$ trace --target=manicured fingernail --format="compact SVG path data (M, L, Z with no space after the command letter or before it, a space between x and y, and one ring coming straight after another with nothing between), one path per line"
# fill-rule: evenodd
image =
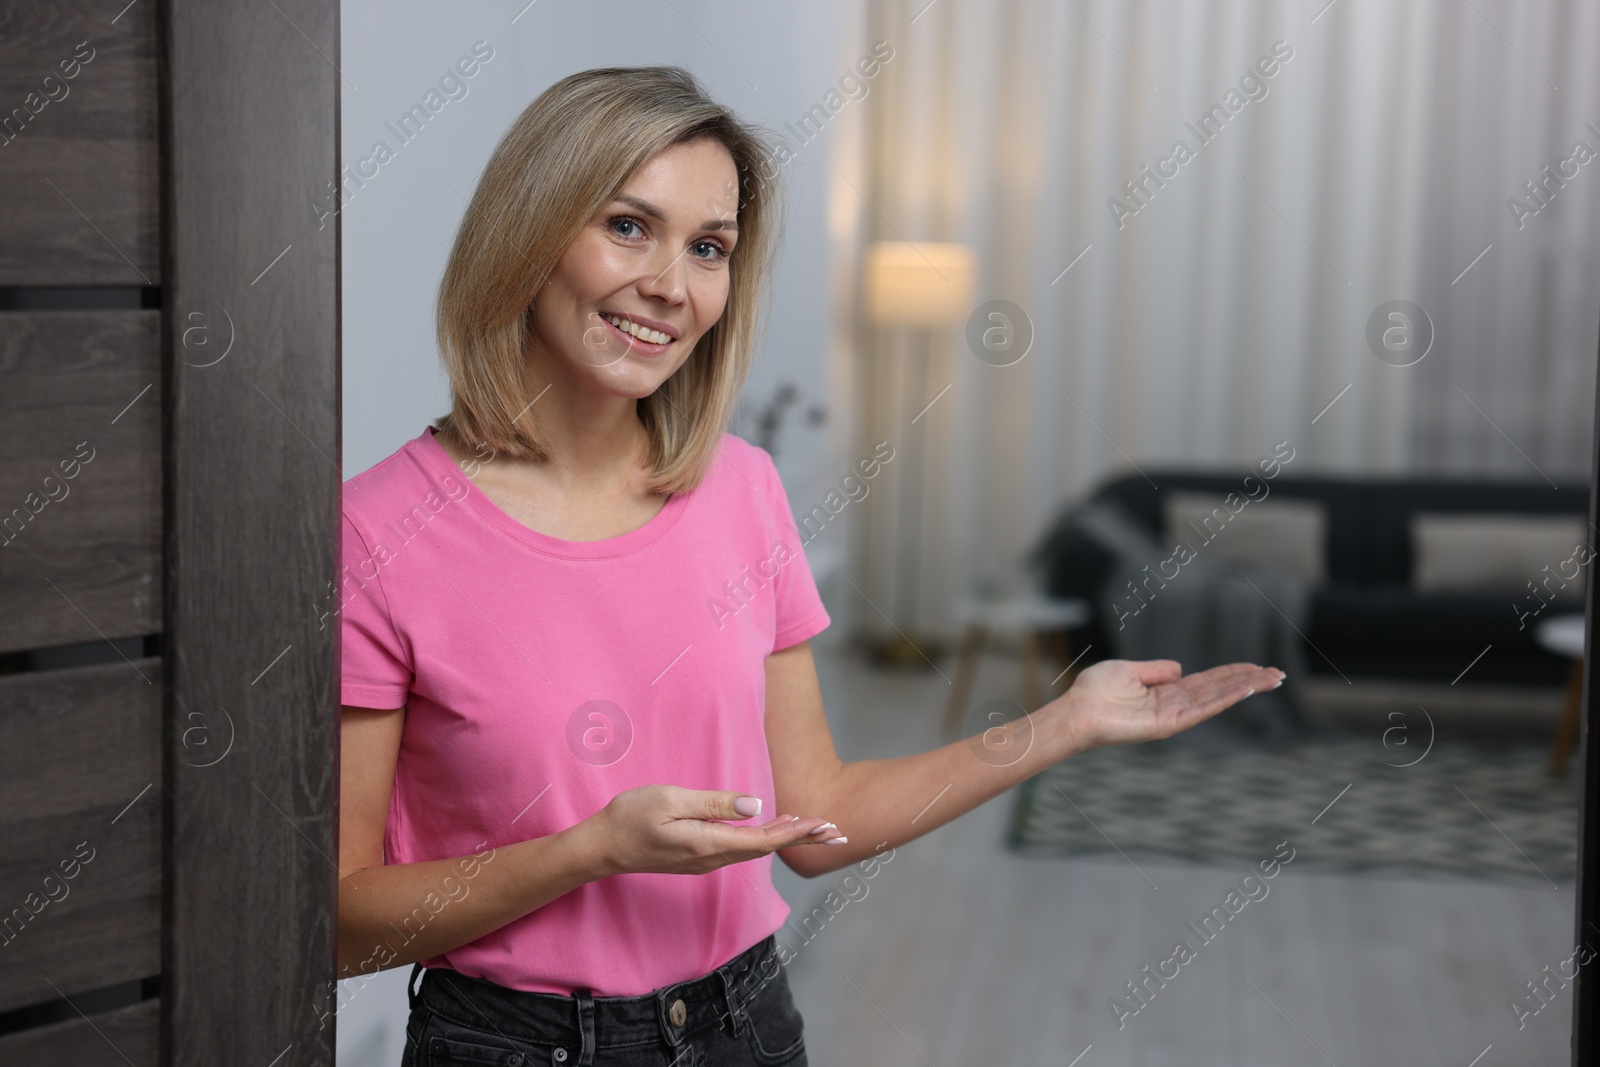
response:
M827 839L823 844L830 845L841 845L847 843L848 839L845 835Z
M761 812L762 802L761 798L751 797L739 797L734 802L734 810L742 815L749 816L757 815Z
M1274 684L1271 688L1274 689L1281 687L1283 684L1283 679L1279 678Z
M819 834L830 829L837 829L836 824L829 822L813 829L810 833L813 834Z

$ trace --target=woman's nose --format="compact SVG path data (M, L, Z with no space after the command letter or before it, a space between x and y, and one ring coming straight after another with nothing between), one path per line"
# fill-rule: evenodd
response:
M672 254L663 246L661 254L653 259L651 265L647 266L645 275L639 282L639 290L646 295L656 297L670 304L682 303L685 295L685 250Z

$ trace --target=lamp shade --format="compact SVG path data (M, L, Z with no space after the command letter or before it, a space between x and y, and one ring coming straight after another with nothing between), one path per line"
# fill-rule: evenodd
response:
M974 272L974 256L970 247L959 243L885 242L872 242L867 249L865 272L866 314L875 323L933 326L961 323L970 315Z

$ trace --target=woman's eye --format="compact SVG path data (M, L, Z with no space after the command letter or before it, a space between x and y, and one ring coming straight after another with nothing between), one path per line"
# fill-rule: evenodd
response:
M638 222L630 217L621 216L611 219L611 225L613 230L621 236L627 237L635 235L621 232L619 227L633 227L636 231L639 227Z
M711 255L696 253L697 258L707 259L720 258L726 258L731 255L731 250L727 249L719 243L714 241L702 241L694 243L694 249L711 249Z

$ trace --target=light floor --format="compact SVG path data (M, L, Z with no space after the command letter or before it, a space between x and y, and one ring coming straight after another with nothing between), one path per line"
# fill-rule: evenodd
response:
M1324 874L1290 865L1212 941L1203 945L1184 925L1219 904L1246 867L1139 862L1138 871L1122 858L1061 860L1017 857L1003 848L1003 829L1016 794L1008 793L900 849L871 882L843 883L850 868L808 882L775 864L779 889L797 913L808 912L830 888L849 901L805 942L794 930L779 935L798 950L789 970L813 1065L1051 1065L1055 1067L1266 1065L1496 1067L1569 1063L1570 985L1520 1029L1508 1002L1572 955L1575 942L1573 886ZM817 652L835 742L843 759L884 757L935 747L946 684L939 676L875 672L854 657ZM1108 1000L1168 955L1181 937L1197 955L1120 1028ZM1016 696L1017 661L997 656L986 659L973 699Z

